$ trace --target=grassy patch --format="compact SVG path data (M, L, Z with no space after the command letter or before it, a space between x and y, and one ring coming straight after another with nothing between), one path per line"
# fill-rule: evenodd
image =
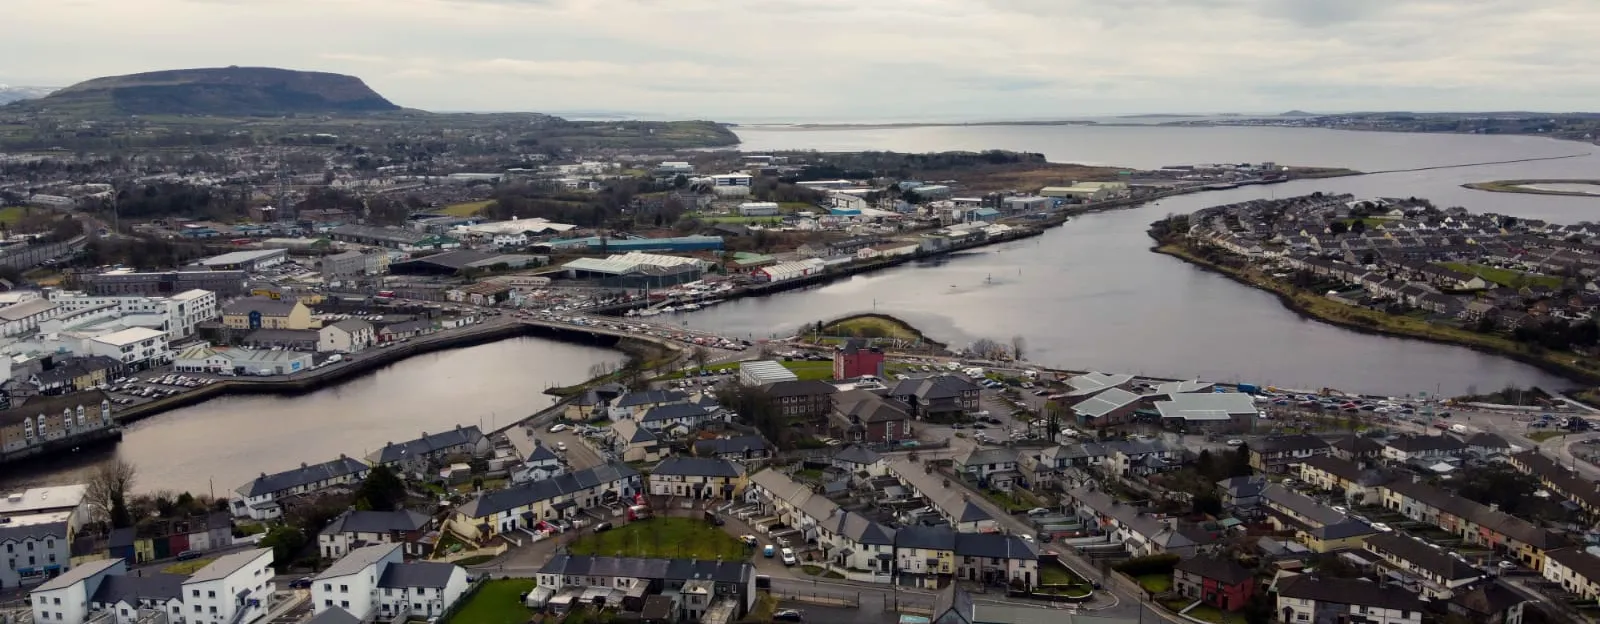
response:
M1194 618L1209 622L1215 622L1221 624L1245 624L1246 620L1241 614L1235 613L1225 613L1213 606L1202 604L1184 614Z
M1142 588L1149 592L1157 594L1166 592L1171 590L1172 584L1172 578L1171 574L1161 573L1163 574L1146 574L1135 577Z
M20 206L9 206L0 209L0 223L11 225L22 219L27 213L27 208Z
M823 212L826 210L817 206L817 205L805 202L779 202L779 207L780 211L785 213L805 211Z
M1541 443L1550 439L1564 436L1567 432L1556 430L1542 430L1538 431L1533 431L1522 434L1530 440Z
M795 373L799 380L829 380L833 378L833 361L818 361L794 360L780 363L786 368Z
M437 211L437 212L451 216L458 217L467 217L476 216L494 202L494 200L483 200L480 201L460 203L447 206Z
M253 522L236 522L234 526L235 532L242 536L248 536L266 532L267 528L264 524Z
M776 612L778 605L778 600L768 592L760 590L757 594L757 600L755 605L752 609L742 621L747 622L766 623L772 621L772 616Z
M213 562L216 558L199 558L178 562L167 566L162 569L162 573L185 575L190 575Z
M878 338L911 343L923 340L922 334L906 323L890 317L878 315L859 315L836 320L823 326L821 335L832 337Z
M809 565L801 565L801 570L808 575L817 576L830 579L845 579L844 575L827 569L821 566Z
M532 614L522 603L520 599L521 595L532 590L537 585L533 579L500 579L486 582L472 597L468 603L449 620L450 624L522 624L528 621Z
M1032 508L1029 504L1023 501L1013 493L1009 493L989 490L984 492L985 497L1004 508L1009 512L1021 511L1025 511Z
M1562 279L1558 277L1526 273L1510 269L1500 268L1477 264L1472 264L1457 262L1438 263L1444 267L1463 272L1476 275L1489 282L1499 285L1514 288L1540 285L1553 289L1559 289L1562 285Z
M751 550L731 535L698 519L666 517L659 517L630 523L608 531L584 535L570 545L570 553L578 555L670 558L689 558L705 560L721 559L731 561L744 560L750 556Z
M1555 190L1530 188L1531 185L1548 184L1568 184L1597 186L1595 191L1600 192L1600 180L1584 179L1530 179L1526 180L1499 180L1484 182L1464 184L1463 187L1479 190L1500 192L1594 197L1596 193L1579 190Z

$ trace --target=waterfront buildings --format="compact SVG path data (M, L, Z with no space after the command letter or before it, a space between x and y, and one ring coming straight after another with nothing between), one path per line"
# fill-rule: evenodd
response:
M640 473L624 464L606 464L589 469L560 475L546 480L532 481L501 490L482 492L456 509L449 521L454 532L466 538L484 541L503 533L512 533L522 529L530 529L543 520L574 517L578 510L621 501L631 502L645 490Z
M104 392L90 391L54 396L27 397L8 409L0 410L0 464L54 451L67 450L97 442L118 439L120 430L112 419L111 404Z
M310 310L299 300L252 296L230 302L222 310L223 325L229 329L240 330L271 329L304 330L311 329L314 322Z
M0 309L0 336L16 336L30 332L38 328L42 322L58 317L66 311L57 304L48 300L35 299L10 305Z
M178 352L172 359L173 369L177 372L201 372L228 375L287 375L311 369L314 357L312 353L286 350L231 348L222 349L203 345L196 345Z
M83 342L87 354L106 357L119 361L126 370L141 370L170 362L173 356L168 347L168 335L164 331L142 327L130 327L130 328L94 337Z
M354 353L372 346L376 341L376 333L371 323L360 319L345 319L324 326L318 330L317 352L331 352Z
M0 590L41 583L71 569L70 545L76 534L73 524L73 512L68 511L31 512L25 515L6 516L7 521L0 524L0 545L5 551L0 557Z
M418 438L398 443L388 442L381 448L369 454L366 459L373 466L383 465L400 471L421 474L455 456L467 457L480 455L489 450L489 442L477 425L465 426L458 425L454 428L446 431L430 434L425 433Z
M369 471L369 467L361 461L341 455L338 459L314 465L301 464L300 468L269 475L265 473L247 483L236 488L230 501L230 508L234 515L259 520L268 520L282 515L284 499L298 495L311 493L334 485L354 485L363 480Z

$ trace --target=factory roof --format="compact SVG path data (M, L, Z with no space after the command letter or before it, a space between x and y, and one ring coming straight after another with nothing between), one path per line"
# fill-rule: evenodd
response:
M93 338L95 341L115 346L125 346L135 344L141 341L164 337L167 333L162 331L143 327L132 327Z
M1251 395L1240 393L1180 393L1170 395L1171 401L1157 401L1155 405L1162 418L1178 418L1191 421L1206 420L1227 420L1234 415L1243 414L1255 415L1258 411Z
M197 264L209 267L234 265L256 261L276 256L285 256L288 252L283 249L263 249L259 250L245 250L226 253L198 260Z

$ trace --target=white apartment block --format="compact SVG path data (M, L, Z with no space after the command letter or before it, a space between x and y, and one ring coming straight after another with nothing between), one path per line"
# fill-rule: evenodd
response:
M386 620L414 617L429 618L440 615L463 596L468 586L467 573L463 568L452 564L436 562L405 563L403 544L378 544L355 549L312 580L312 604L314 613L319 614L335 609L342 610L363 621L378 618Z
M265 615L269 608L268 599L276 589L273 579L273 549L264 548L222 556L193 574L182 585L181 598L186 606L183 621L189 624L244 624Z
M198 289L192 289L168 297L124 296L104 296L92 295L79 291L48 291L49 300L61 308L63 316L94 310L106 310L117 316L147 316L160 318L158 328L167 332L169 340L193 335L198 324L219 318L220 310L217 296L214 292ZM134 324L147 325L141 322Z
M133 327L90 338L84 341L84 354L105 356L120 361L128 368L137 369L163 364L171 360L172 354L168 347L167 333L163 331L144 327Z

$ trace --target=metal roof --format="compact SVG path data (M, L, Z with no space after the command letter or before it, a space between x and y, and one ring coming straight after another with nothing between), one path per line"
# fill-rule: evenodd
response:
M1240 393L1181 393L1171 395L1171 401L1157 401L1155 405L1162 418L1181 418L1187 420L1226 420L1237 414L1256 414L1258 410L1251 395Z
M270 562L273 556L273 548L262 548L225 555L213 561L190 576L185 584L221 579L251 564L264 555Z
M1092 397L1076 404L1071 408L1079 416L1093 418L1098 418L1138 401L1142 396L1128 391L1113 387L1100 392Z

